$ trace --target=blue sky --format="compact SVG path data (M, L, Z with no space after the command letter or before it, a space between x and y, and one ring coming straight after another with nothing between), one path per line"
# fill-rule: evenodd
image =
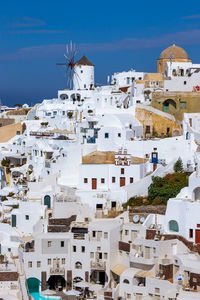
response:
M117 71L129 70L131 68L141 71L156 72L156 60L163 49L174 43L185 48L194 63L200 63L200 1L193 0L171 1L130 1L106 0L99 1L39 0L6 0L0 0L0 97L5 105L11 105L17 103L32 103L40 102L45 98L52 98L57 96L57 90L68 87L63 67L57 67L56 63L64 60L65 45L71 40L79 46L79 53L77 59L84 54L95 64L95 78L97 83L105 83L107 76Z

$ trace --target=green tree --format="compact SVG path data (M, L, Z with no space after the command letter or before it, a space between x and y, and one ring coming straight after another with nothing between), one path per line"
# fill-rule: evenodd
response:
M182 172L183 170L183 164L181 159L180 156L174 165L174 167L173 168L176 173L178 172Z

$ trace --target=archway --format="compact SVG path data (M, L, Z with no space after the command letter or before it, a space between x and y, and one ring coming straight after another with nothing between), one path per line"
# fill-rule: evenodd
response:
M179 226L177 222L178 221L172 220L170 220L169 223L169 230L175 232L179 232Z
M196 202L196 200L200 200L200 187L198 187L194 189L193 192L193 198Z
M66 282L63 276L59 275L51 275L48 280L47 282L49 287L49 289L50 289L54 290L58 288L60 290L61 290L65 287L66 283Z
M168 99L164 101L163 104L164 112L171 111L177 110L176 109L176 102L175 101L171 99Z
M51 197L49 195L45 195L44 200L44 205L47 205L48 208L52 207L51 206Z
M32 278L28 278L27 281L28 289L29 293L39 292L39 289L40 283L39 279L38 279L34 277L30 277Z
M68 95L66 94L61 94L60 97L61 100L67 100L68 99Z
M71 99L74 101L79 100L77 101L81 100L81 95L79 93L75 93L71 95Z

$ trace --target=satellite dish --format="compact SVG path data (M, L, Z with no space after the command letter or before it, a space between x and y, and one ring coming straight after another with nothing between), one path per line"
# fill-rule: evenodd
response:
M133 221L134 223L138 223L139 221L139 215L134 215L133 217Z
M140 223L143 224L145 220L145 218L143 217L140 218Z

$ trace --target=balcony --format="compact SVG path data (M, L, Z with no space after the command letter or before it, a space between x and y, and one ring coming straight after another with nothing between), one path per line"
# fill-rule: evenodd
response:
M61 267L56 268L52 267L54 268L50 268L50 274L53 275L64 275L65 273L65 269L63 268L59 268Z
M100 260L95 260L97 261L91 261L90 263L90 267L91 269L102 270L106 270L106 264L105 260L104 262Z

